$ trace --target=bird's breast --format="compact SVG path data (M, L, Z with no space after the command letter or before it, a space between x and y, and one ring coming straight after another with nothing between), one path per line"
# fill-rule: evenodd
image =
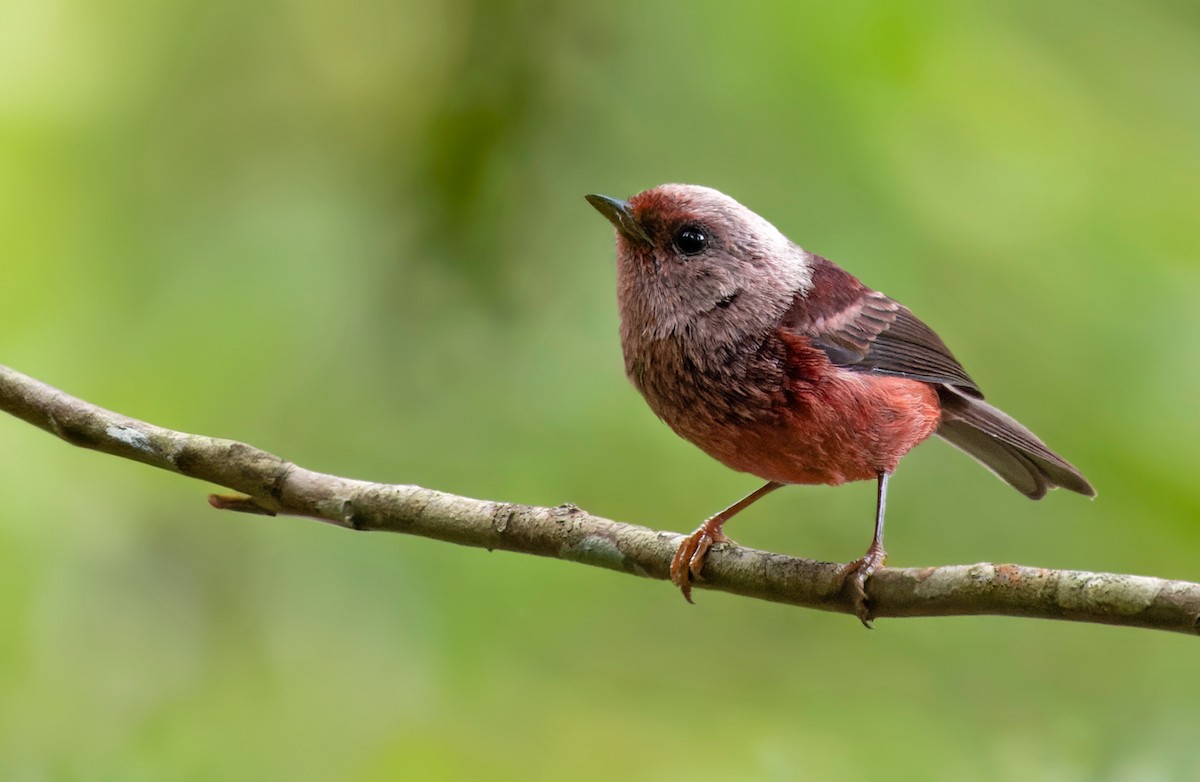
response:
M667 339L636 346L637 350L626 349L627 372L654 412L677 433L732 469L748 472L766 480L792 484L837 483L873 478L881 471L893 471L899 459L936 429L941 413L936 393L930 384L909 379L856 372L831 365L823 352L813 347L801 352L775 338L712 349L699 356L681 341Z

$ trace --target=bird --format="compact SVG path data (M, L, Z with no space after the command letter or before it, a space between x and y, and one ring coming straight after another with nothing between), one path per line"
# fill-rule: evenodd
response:
M876 481L874 534L864 556L841 567L842 588L861 622L870 628L872 615L865 582L885 562L884 521L889 480L903 455L934 434L963 450L1028 498L1039 499L1056 486L1093 498L1095 491L1084 475L1013 418L991 405L940 337L903 304L867 286L833 262L792 242L767 220L718 190L698 185L663 184L624 200L591 193L585 199L615 227L617 296L625 373L656 415L675 432L729 468L754 475L766 484L708 519L680 543L670 565L671 580L689 602L712 545L731 542L722 528L732 517L781 486Z

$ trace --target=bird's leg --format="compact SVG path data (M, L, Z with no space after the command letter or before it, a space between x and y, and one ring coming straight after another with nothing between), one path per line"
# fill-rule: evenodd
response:
M891 473L881 471L878 475L877 502L877 510L873 540L862 558L850 563L843 568L843 589L848 583L851 590L856 614L867 628L871 627L872 617L865 588L865 582L877 568L883 565L887 555L883 545L884 520L888 479Z
M714 543L732 542L722 531L722 526L735 515L761 498L784 484L769 482L741 500L703 522L699 527L680 544L672 561L670 571L672 581L680 590L689 603L693 602L691 598L691 582L699 579L708 551Z

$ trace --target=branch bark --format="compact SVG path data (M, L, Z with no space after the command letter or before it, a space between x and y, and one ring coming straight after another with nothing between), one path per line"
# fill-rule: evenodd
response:
M271 453L240 442L170 430L108 411L0 365L0 409L76 445L221 485L243 496L211 495L209 501L216 509L307 517L350 529L406 533L463 545L550 557L657 579L669 579L669 563L682 536L600 518L571 505L548 508L472 499L411 485L389 485L345 478L304 469ZM1200 584L1139 576L984 563L926 568L881 568L866 582L874 617L1001 615L1098 623L1200 634ZM710 552L699 587L810 608L854 614L852 602L841 591L841 565L720 544Z

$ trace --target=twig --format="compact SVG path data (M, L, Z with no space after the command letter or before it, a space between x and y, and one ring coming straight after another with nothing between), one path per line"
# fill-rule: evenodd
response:
M387 485L313 472L245 443L169 430L102 409L0 365L0 409L75 444L223 486L245 496L212 495L209 502L218 509L308 517L351 529L399 532L465 545L551 557L658 579L668 579L669 562L682 536L596 517L570 505L548 508L477 500L410 485ZM1002 615L1099 623L1200 634L1200 584L1139 576L985 564L878 570L867 583L875 617ZM699 587L800 606L853 614L851 602L841 592L840 565L721 544L711 551Z

